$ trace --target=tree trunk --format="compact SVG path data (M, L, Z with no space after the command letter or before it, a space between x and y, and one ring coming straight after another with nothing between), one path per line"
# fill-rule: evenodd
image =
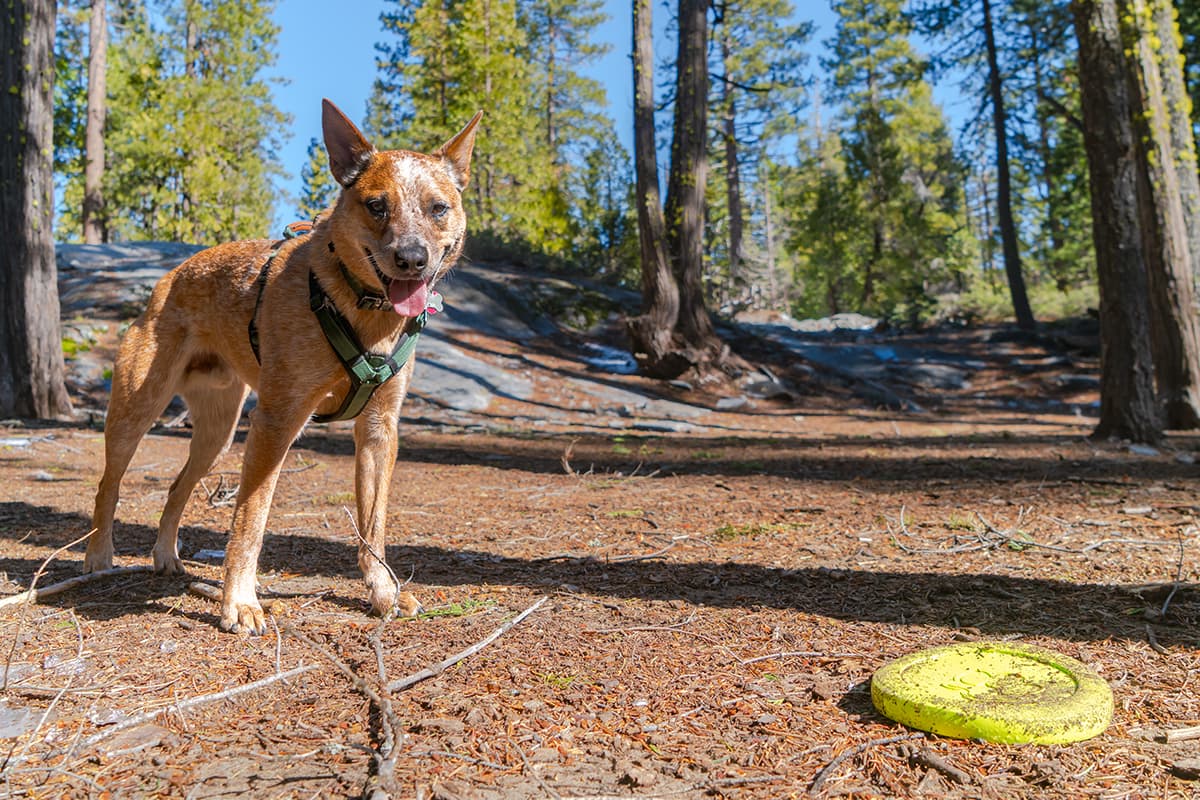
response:
M1011 183L1007 144L1007 123L1002 80L1000 76L990 0L981 0L984 19L984 29L988 67L990 100L992 105L998 176L997 197L997 208L1004 260L1014 311L1019 329L1028 330L1035 327L1035 321L1028 301L1020 258L1017 233L1011 205Z
M107 26L104 0L92 0L89 33L87 108L85 132L85 156L84 195L82 203L82 225L85 244L99 244L106 240L102 186L105 164L104 132L106 113Z
M1172 118L1164 92L1166 71L1176 71L1175 87L1182 87L1182 73L1178 60L1160 62L1157 45L1158 31L1141 28L1137 21L1150 19L1145 0L1122 0L1119 7L1123 19L1132 20L1125 39L1134 43L1128 57L1131 94L1139 100L1133 117L1137 128L1139 195L1142 228L1149 280L1153 355L1159 398L1165 412L1165 427L1179 429L1200 428L1200 322L1194 304L1194 277L1188 229L1179 179L1177 141L1172 135ZM1195 164L1195 153L1190 136L1182 143L1191 157L1188 163Z
M52 163L55 0L13 0L0 18L0 85L7 87L0 95L0 242L0 341L0 417L52 418L70 414L70 401L65 387L53 238L53 184Z
M743 249L743 230L744 226L741 196L738 143L736 136L736 105L732 87L727 80L724 85L722 130L724 142L725 172L727 196L728 230L728 251L729 267L728 284L736 300L740 292L740 271ZM721 41L722 55L728 76L730 57L730 42L725 35Z
M708 145L707 132L708 89L707 50L707 1L703 0L679 0L679 41L676 74L675 113L666 209L668 251L674 259L673 268L680 290L680 307L677 331L693 365L700 366L719 359L723 347L716 335L706 307L703 290L704 232Z
M1143 443L1155 443L1161 438L1162 424L1155 396L1153 363L1151 358L1148 290L1137 197L1136 137L1131 123L1134 107L1130 93L1116 0L1073 0L1072 8L1079 47L1079 76L1090 180L1094 238L1100 291L1101 351L1101 399L1100 420L1093 437L1120 437Z
M1037 129L1037 150L1041 166L1040 177L1046 200L1045 233L1048 239L1047 265L1060 291L1064 291L1070 284L1067 278L1068 268L1062 255L1063 243L1063 226L1051 168L1052 148L1050 124L1050 111L1045 99L1047 95L1045 72L1042 55L1042 43L1038 40L1041 29L1040 21L1026 16L1030 41L1034 87L1034 95L1037 99L1035 114L1035 122Z
M687 363L674 354L673 334L679 313L679 294L666 252L666 229L659 191L654 118L654 73L651 0L633 0L634 139L638 226L641 260L642 290L641 314L626 321L633 354L643 372L653 377L675 378L686 369Z
M1153 15L1156 35L1159 42L1158 53L1164 95L1169 116L1170 137L1175 153L1174 167L1178 178L1194 281L1200 280L1200 175L1197 171L1197 158L1194 134L1189 113L1191 103L1187 88L1181 49L1180 33L1174 3L1164 0L1154 0Z

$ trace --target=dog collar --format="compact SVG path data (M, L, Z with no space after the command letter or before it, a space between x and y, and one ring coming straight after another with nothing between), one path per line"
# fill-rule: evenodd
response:
M365 286L354 276L350 273L339 257L338 264L343 278L357 297L356 307L360 309L382 311L392 311L392 305L388 297ZM332 251L332 242L329 243Z

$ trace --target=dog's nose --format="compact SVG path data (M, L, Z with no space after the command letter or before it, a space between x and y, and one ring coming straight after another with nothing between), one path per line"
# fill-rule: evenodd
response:
M409 271L418 272L424 269L428 262L428 254L425 245L417 239L413 238L401 242L395 252L395 262L398 269L402 271Z

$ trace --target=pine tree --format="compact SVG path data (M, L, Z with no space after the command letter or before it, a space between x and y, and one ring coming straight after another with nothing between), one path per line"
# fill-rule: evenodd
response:
M274 211L271 178L283 172L274 153L289 119L271 102L270 87L261 74L272 61L278 28L272 23L270 0L162 0L149 6L144 0L127 0L114 9L109 57L109 116L104 137L108 156L103 188L108 210L107 227L113 239L172 239L206 243L265 235ZM65 173L65 195L73 196L78 175Z
M826 67L832 72L831 91L844 113L835 141L818 137L813 154L822 164L820 177L790 201L798 232L827 236L837 247L838 273L822 288L829 309L851 309L918 320L933 307L932 291L962 268L965 252L961 239L963 170L955 156L942 111L933 103L931 86L924 79L925 66L910 45L911 26L902 13L901 0L847 0L837 6L839 21ZM819 252L827 245L813 242L808 249ZM819 291L810 278L806 292ZM817 220L827 227L822 235ZM819 271L820 262L809 266Z
M6 88L0 95L0 239L5 243L0 256L0 298L5 312L0 315L0 415L49 419L68 415L71 403L65 387L53 234L53 190L52 155L56 6L52 0L13 0L0 16L0 80Z
M58 176L82 176L84 172L85 138L87 103L87 76L86 65L88 8L86 2L60 3L55 32L54 141L54 173ZM57 194L55 234L60 241L82 240L82 214L83 180L65 181Z
M1138 202L1136 151L1138 143L1133 121L1137 103L1127 77L1126 51L1117 0L1073 0L1072 7L1079 46L1079 66L1085 136L1088 156L1098 276L1100 288L1101 363L1100 418L1094 435L1101 438L1116 437L1154 444L1162 435L1162 418L1156 401L1150 340L1149 293Z
M311 220L337 200L339 186L333 178L329 166L328 155L321 141L313 137L307 149L307 161L301 170L302 190L298 211L299 218L303 220Z
M919 21L922 31L951 42L946 60L975 61L981 52L985 61L978 92L992 112L991 138L995 148L996 188L996 211L1004 263L1014 313L1018 326L1024 329L1033 329L1035 322L1029 302L1022 263L1018 221L1014 212L1013 172L1009 152L1011 129L1005 84L1007 77L1001 67L999 19L996 0L981 0L965 3L954 0L925 0L917 3L912 16Z
M501 246L513 255L564 258L587 246L584 233L597 222L583 216L591 206L579 193L581 176L595 167L594 152L619 164L610 123L597 111L605 100L600 83L583 77L580 68L603 51L588 40L593 28L604 19L595 0L541 0L519 4L512 0L392 0L381 19L385 41L377 45L379 71L370 105L370 129L388 146L416 148L435 146L479 108L485 112L466 200L473 230L473 247Z
M762 252L763 231L754 225L763 222L762 204L750 204L743 198L767 196L755 183L774 145L794 136L805 93L804 68L808 58L803 49L813 27L808 23L791 21L796 11L789 0L743 0L721 5L714 30L714 56L712 68L714 86L712 116L716 121L711 194L722 193L721 202L709 202L709 261L723 262L724 268L715 281L724 301L748 302L767 258L758 258L758 271L751 254L756 239Z
M1008 83L1013 92L1013 154L1020 168L1015 179L1017 215L1029 236L1023 242L1027 278L1033 283L1050 279L1061 292L1095 283L1095 262L1091 236L1086 154L1084 150L1075 47L1069 7L1049 6L1039 0L1012 0L1012 42L1005 55Z

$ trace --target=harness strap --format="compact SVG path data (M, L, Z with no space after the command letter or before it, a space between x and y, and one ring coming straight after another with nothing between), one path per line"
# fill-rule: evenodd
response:
M314 226L314 222L296 221L285 226L283 233L284 239L273 242L272 246L255 282L257 291L255 309L248 325L248 338L256 360L261 364L257 320L270 268L280 249L286 241L305 235L311 232Z
M363 348L349 323L321 287L316 276L309 270L310 307L316 316L326 338L347 373L351 386L340 407L334 413L312 416L317 423L352 419L361 412L377 388L398 374L414 353L420 333L425 327L429 313L441 311L441 296L435 292L430 292L430 309L410 319L390 355L373 354ZM254 312L248 325L248 337L256 360L261 364L257 319L272 263L285 241L311 232L313 223L295 222L284 229L284 239L274 242L256 280L257 295ZM391 304L387 297L366 288L351 275L339 259L339 266L343 276L358 297L357 308L391 311Z
M419 336L427 322L427 311L412 318L389 355L379 355L365 351L349 323L324 292L314 274L309 271L310 307L317 317L327 340L343 365L351 385L340 407L333 413L313 416L315 422L329 422L354 418L360 413L377 388L398 374L414 352Z

